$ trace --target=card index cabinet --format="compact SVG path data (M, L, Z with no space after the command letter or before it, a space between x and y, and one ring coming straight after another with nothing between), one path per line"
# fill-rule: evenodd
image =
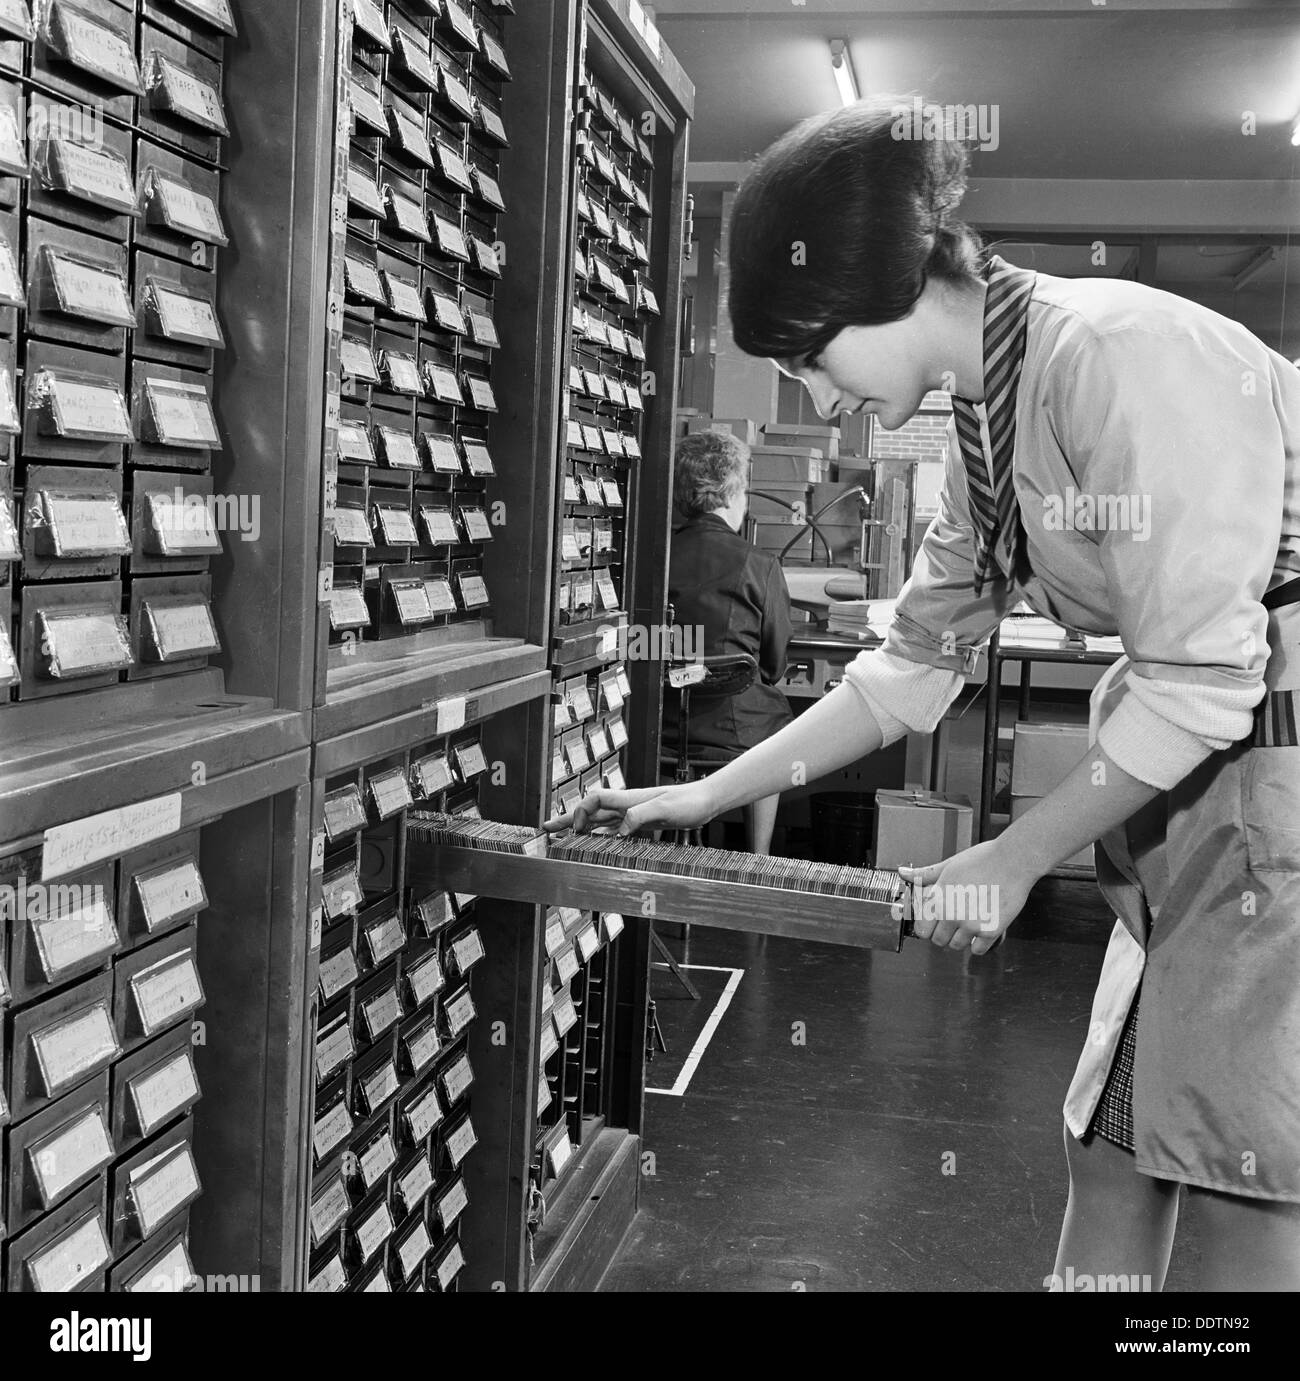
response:
M340 8L334 208L325 402L322 659L331 685L417 651L436 669L438 647L479 644L482 655L504 645L492 635L500 597L484 573L484 551L510 539L509 511L494 499L494 424L518 383L493 365L503 342L497 309L512 280L501 224L511 210L500 183L500 157L510 142L510 6L490 0L432 6L398 0L345 0Z
M210 566L252 523L257 483L234 466L231 489L214 490L214 460L223 453L222 400L214 388L214 366L227 344L219 298L222 256L229 241L222 208L230 118L223 89L228 39L239 27L235 1L185 5L178 0L41 0L30 7L22 0L0 36L0 379L0 709L202 670L224 652L222 619L214 608Z

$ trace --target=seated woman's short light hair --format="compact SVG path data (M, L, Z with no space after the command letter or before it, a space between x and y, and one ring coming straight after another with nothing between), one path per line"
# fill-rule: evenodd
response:
M733 434L716 431L705 431L689 434L677 443L674 460L674 504L682 518L691 519L728 506L746 489L751 458L748 446Z

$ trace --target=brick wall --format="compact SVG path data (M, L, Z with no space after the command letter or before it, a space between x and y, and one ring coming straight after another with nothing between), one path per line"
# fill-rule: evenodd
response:
M920 461L939 462L944 459L948 438L947 432L951 409L951 400L947 392L935 391L926 395L917 414L899 429L891 432L877 426L874 431L872 446L872 458L913 459Z

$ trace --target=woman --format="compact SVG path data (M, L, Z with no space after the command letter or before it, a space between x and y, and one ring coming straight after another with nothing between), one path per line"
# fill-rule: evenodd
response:
M673 533L670 555L668 598L677 626L701 630L703 657L748 654L759 664L758 678L743 692L720 700L695 692L691 695L688 752L692 758L734 759L743 750L758 744L791 722L790 706L776 683L784 675L791 628L789 593L779 563L770 553L759 550L739 536L745 518L751 461L747 445L728 433L706 431L688 435L677 444L674 459L674 504L683 523ZM752 853L769 854L780 796L772 794L744 806L747 847ZM663 746L671 755L678 740L678 697L666 695Z
M1182 1186L1205 1220L1202 1288L1300 1290L1300 603L1300 372L1236 324L1180 298L1120 280L1058 280L984 258L971 231L953 219L963 188L965 153L951 141L898 139L891 106L865 103L804 123L769 150L739 193L730 229L731 315L737 344L803 381L823 417L866 409L895 429L934 387L951 390L957 428L939 513L925 538L884 647L857 658L841 687L775 737L699 785L588 795L575 813L576 828L686 825L783 786L794 769L814 778L913 729L932 730L1004 612L1021 596L1044 615L1089 632L1120 635L1127 655L1094 696L1095 745L1067 780L996 838L909 876L923 891L916 932L949 949L984 953L1015 918L1034 882L1082 846L1099 839L1099 878L1119 917L1103 965L1090 1031L1065 1107L1070 1191L1055 1275L1144 1275L1163 1285ZM972 884L998 889L997 922L983 931L942 911L948 887Z

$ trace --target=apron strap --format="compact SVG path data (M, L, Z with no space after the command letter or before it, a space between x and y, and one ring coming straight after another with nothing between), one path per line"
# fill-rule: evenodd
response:
M1291 604L1300 603L1300 577L1296 577L1269 591L1262 597L1261 602L1265 609L1271 610Z

